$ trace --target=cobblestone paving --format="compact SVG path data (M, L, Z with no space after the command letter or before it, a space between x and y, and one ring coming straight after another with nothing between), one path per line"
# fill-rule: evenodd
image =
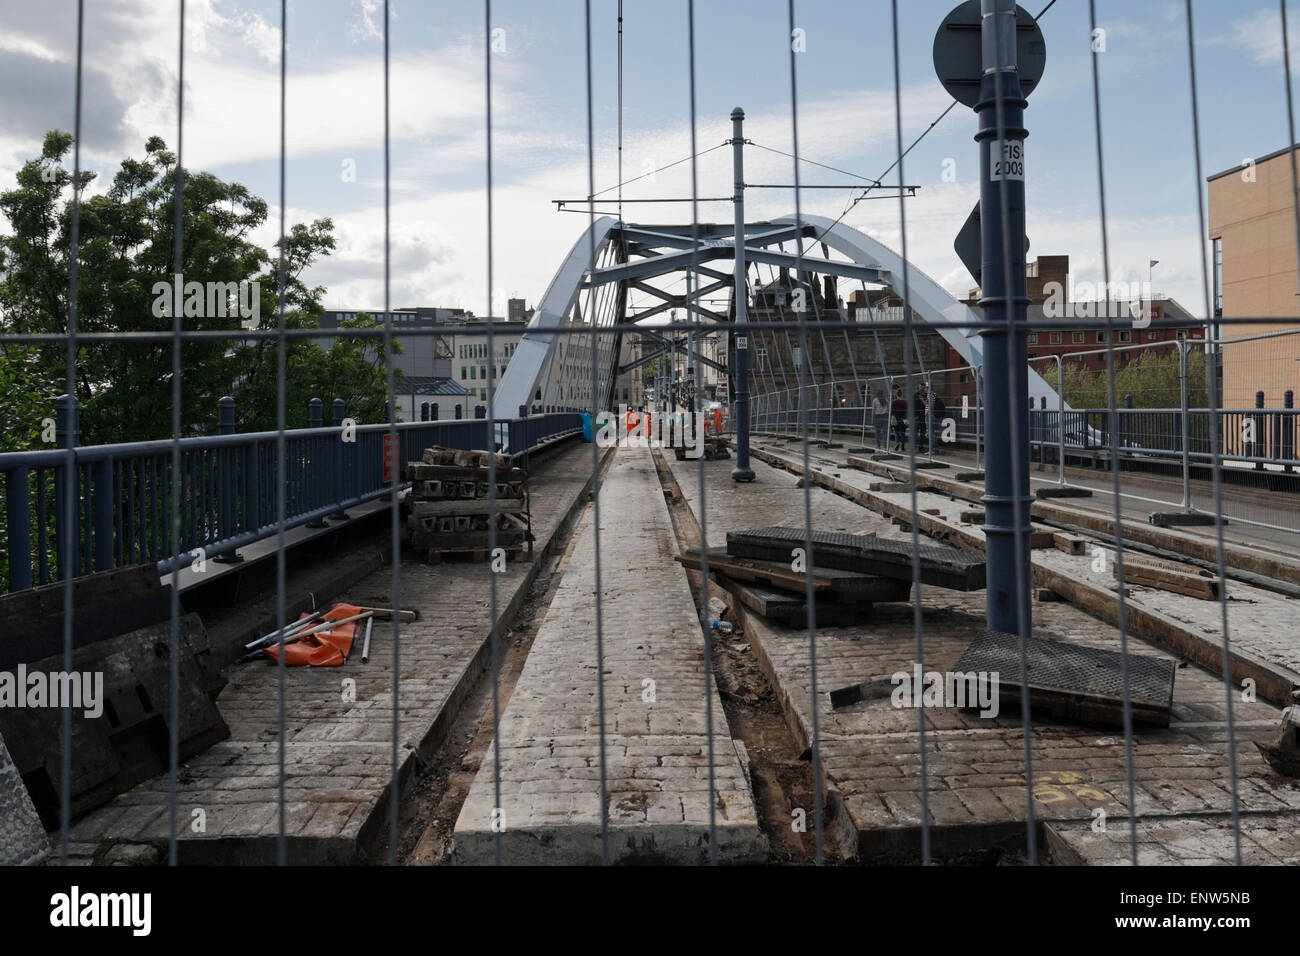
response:
M988 719L954 708L926 708L926 776L922 782L918 709L896 709L887 697L832 711L829 690L910 670L918 658L910 605L877 605L872 617L854 626L818 629L816 643L820 750L828 788L839 794L863 853L920 851L921 791L926 790L935 851L970 848L971 834L1023 833L1028 801L1022 725L1018 711ZM1138 730L1134 740L1135 803L1141 834L1158 819L1231 812L1225 695L1221 680L1191 665L1177 670L1172 725L1164 730ZM1035 717L1031 729L1035 819L1092 822L1099 808L1113 821L1127 814L1126 753L1123 733L1055 723ZM804 525L804 498L795 475L754 460L757 481L747 486L730 481L732 461L706 462L709 544L721 544L727 531L769 524ZM1278 776L1266 765L1250 741L1274 736L1278 711L1269 704L1235 700L1233 709L1240 808L1246 819L1300 821L1300 782ZM811 738L811 669L807 631L779 627L749 614L747 632L762 655L792 723L807 743ZM983 592L965 594L927 587L923 589L923 669L943 671L954 664L985 616ZM1034 629L1040 635L1118 650L1118 630L1064 603L1034 604ZM810 488L812 519L817 528L909 538L881 516L823 488ZM672 461L668 460L690 506L699 518L698 463ZM1207 839L1201 856L1226 863L1221 844ZM1130 651L1157 657L1170 655L1131 637ZM1071 847L1082 834L1079 827L1067 827L1060 834Z
M293 668L286 670L284 775L289 862L350 862L385 828L387 791L392 777L393 646L391 622L375 622L370 661L362 665L358 646L342 668ZM234 669L218 703L232 736L180 767L177 806L181 862L274 862L279 828L279 693L276 667L255 663ZM400 567L400 606L419 609L419 621L402 625L398 741L400 771L404 780L417 750L457 705L490 633L490 571L486 563L445 563L434 566L409 560ZM537 465L531 478L533 527L537 540L532 560L512 561L498 578L498 614L524 593L532 566L576 500L590 474L590 447L580 444L561 450ZM105 841L166 843L170 832L169 779L165 773L142 784L74 823L69 838L86 855ZM391 605L391 568L386 568L365 579L341 599L363 604ZM347 699L348 680L356 682L353 699Z
M669 515L649 450L620 448L603 484L600 499L600 574L609 860L706 863L712 805L720 861L761 860L767 844L758 826L743 754L733 743L715 687L706 684L703 640L684 570L672 560L676 549ZM500 801L494 796L493 751L486 753L455 828L455 860L462 863L491 863L495 857L494 810L499 823L502 860L508 863L598 863L601 859L600 735L596 641L594 509L587 509L569 562L501 721L497 746L501 756ZM709 726L706 708L712 705L713 785L709 781Z

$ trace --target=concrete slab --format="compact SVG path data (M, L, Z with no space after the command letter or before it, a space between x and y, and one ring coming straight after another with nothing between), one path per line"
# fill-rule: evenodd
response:
M759 829L745 763L731 736L716 688L706 681L703 638L685 572L672 560L677 544L649 450L619 449L600 493L600 588L604 671L596 673L596 545L594 508L584 514L569 562L504 714L494 748L500 755L500 796L496 792L493 749L485 755L455 828L453 860L463 864L493 863L499 835L502 862L517 864L585 864L601 862L601 821L606 817L610 862L707 863L713 808L718 857L723 862L760 861L767 853L766 839ZM599 680L603 676L606 810L602 810ZM729 470L730 462L709 462Z

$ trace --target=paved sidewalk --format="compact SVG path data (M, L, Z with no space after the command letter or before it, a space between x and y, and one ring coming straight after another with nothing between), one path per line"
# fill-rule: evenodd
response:
M935 853L959 853L1008 839L1024 841L1028 797L1021 717L1016 711L990 719L956 709L926 708L926 769L923 787L917 709L895 709L887 698L832 711L829 690L910 670L917 657L911 605L877 605L871 617L854 626L819 629L816 637L819 728L823 769L847 846L865 855L919 855L922 789L926 790ZM1225 696L1222 680L1192 665L1177 669L1172 726L1166 730L1139 730L1133 743L1139 837L1158 819L1189 820L1231 812ZM1095 810L1105 811L1109 832L1127 833L1128 800L1123 732L1045 721L1035 716L1031 727L1035 819L1086 823L1060 829L1061 839L1088 860ZM727 530L771 524L803 525L804 500L795 475L754 460L755 483L738 486L728 478L732 462L706 462L709 544L721 544ZM1244 702L1234 697L1238 791L1243 819L1256 827L1279 818L1300 824L1300 782L1278 776L1263 761L1250 740L1274 737L1278 710L1269 704ZM811 739L811 672L807 631L773 626L750 614L745 630L787 711L787 718L807 744ZM968 594L923 587L923 669L943 671L953 666L985 616L983 592ZM1065 603L1034 604L1034 629L1043 636L1118 650L1117 629ZM908 538L883 516L820 487L810 488L812 512L818 529ZM687 501L699 518L698 463L672 461L668 461ZM1212 828L1205 827L1197 858L1230 862ZM1153 656L1172 656L1131 637L1130 652Z
M600 557L608 845L610 862L704 863L708 860L711 805L714 809L718 857L723 862L758 861L766 855L766 841L758 826L743 751L733 743L716 688L706 685L703 641L685 571L673 559L676 549L669 515L649 450L620 448L603 484L600 499ZM503 863L600 863L601 855L600 731L596 653L595 548L594 509L587 509L569 562L501 721L497 742L501 757L500 802L495 797L492 748L485 755L455 828L454 859L460 863L492 863L496 855L495 809ZM710 789L706 705L712 704L713 783Z
M342 668L291 668L286 671L285 798L289 863L351 863L362 859L387 837L387 799L391 779L393 654L391 622L375 622L370 663L361 664L359 646ZM181 766L177 799L180 861L184 863L275 863L279 818L278 676L276 666L253 663L234 669L218 703L232 736ZM490 570L486 563L445 563L433 566L410 560L401 566L399 603L420 610L419 621L402 625L398 739L399 780L406 780L418 750L434 747L485 661L489 634ZM537 538L531 560L512 561L498 577L498 615L505 618L523 598L553 535L578 502L591 473L590 447L577 442L537 464L531 477L533 530ZM143 783L75 823L69 834L74 853L88 856L108 842L167 844L170 827L168 775L164 774ZM365 605L391 605L391 567L368 576L339 599Z

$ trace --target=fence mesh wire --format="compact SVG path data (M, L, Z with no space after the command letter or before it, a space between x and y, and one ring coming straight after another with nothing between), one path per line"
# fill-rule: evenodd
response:
M759 318L758 289L777 280L776 266L751 263L734 295L754 297L750 416L754 436L796 436L800 443L807 552L813 553L812 442L843 442L904 456L909 474L915 654L926 660L919 541L917 463L942 459L978 470L994 454L1033 464L1033 482L1092 489L1108 496L1117 539L1119 637L1127 663L1122 519L1150 505L1177 513L1215 516L1284 536L1300 533L1294 346L1299 331L1152 341L1124 320L1084 324L1088 339L1028 363L1056 394L1009 399L1029 403L1028 435L1017 435L1009 448L986 447L988 392L1009 383L984 380L982 367L928 356L919 338L909 283L905 156L901 96L898 3L890 3L896 157L880 178L896 173L903 268L889 302L854 320L774 304ZM517 410L497 410L495 375L487 383L489 417L481 421L398 422L392 345L395 329L390 299L389 8L383 10L384 212L384 325L379 333L340 329L339 337L383 336L389 421L360 427L355 441L343 445L344 409L335 405L328 425L318 404L308 429L287 428L286 347L300 331L286 327L286 209L292 198L285 168L288 8L280 8L279 259L276 328L266 334L278 351L277 429L235 435L232 408L218 436L187 437L181 397L183 343L204 337L176 317L152 338L170 348L173 360L171 441L142 447L80 445L75 398L58 408L57 451L0 454L5 499L2 583L10 592L138 563L153 563L172 578L171 818L168 860L177 863L179 594L181 571L198 551L217 556L274 534L278 541L276 583L278 628L286 626L286 530L387 496L391 515L391 603L402 606L399 467L430 445L521 451L580 429L579 410L596 418L610 406L621 338L646 332L627 312L627 281L584 289L573 317L547 331L549 349L536 400ZM609 861L601 553L601 454L592 442L591 470L595 560L595 628L589 640L597 674L602 861ZM586 274L626 263L626 251L596 245L595 149L600 134L593 102L592 8L585 3L585 88L588 238ZM91 339L78 328L79 191L72 191L67 335L0 334L7 347L67 343L67 396L77 396L78 347ZM818 642L812 562L806 578L815 854L822 863L823 817ZM696 142L695 5L677 28L688 48L690 66L691 216L686 301L704 280ZM402 621L392 616L391 775L387 816L389 862L399 861ZM484 0L486 290L491 302L495 282L491 2ZM1110 280L1099 56L1090 58L1104 271ZM501 663L497 579L491 574L488 620L493 737L499 740ZM920 858L931 862L927 717L922 705L915 731L920 764ZM655 404L673 410L665 396L684 396L691 409L706 392L702 360L680 382L675 371L655 377ZM286 674L282 655L278 668L279 780L278 862L288 861L284 767ZM183 165L185 0L180 0L175 187L178 198L189 188ZM1031 713L1022 709L1029 861L1038 862ZM1235 839L1240 856L1227 604L1221 619ZM1184 8L1199 214L1204 224L1191 0ZM798 69L793 46L788 65L796 222L801 222ZM65 712L62 744L61 853L69 853L72 730ZM80 178L84 7L78 2L74 177ZM710 600L706 474L702 458L698 470L703 606ZM713 790L712 634L704 625L709 787ZM801 231L793 237L796 276L831 258ZM1130 807L1134 807L1133 736L1126 663L1123 728ZM708 327L699 311L655 329L700 340ZM71 671L74 626L72 588L64 588L64 663ZM489 455L489 548L497 545L496 460ZM1063 345L1081 326L1061 332L1048 323L1031 332L1030 344ZM734 382L718 391L730 436L740 418ZM183 205L176 203L174 269L182 273ZM502 755L495 747L490 771L496 804L502 804ZM1223 523L1217 530L1219 593L1226 594ZM709 862L718 863L718 822L710 806ZM769 25L777 33L797 28L795 0L788 0L786 22ZM1129 812L1130 857L1137 861L1139 815ZM1030 621L1019 620L1022 672ZM491 321L484 331L488 356L496 356ZM619 2L620 103L623 5ZM243 331L226 336L249 341L258 333ZM1008 133L999 111L997 136Z

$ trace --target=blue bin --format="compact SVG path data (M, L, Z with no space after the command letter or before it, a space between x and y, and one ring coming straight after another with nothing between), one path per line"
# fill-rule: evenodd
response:
M582 432L584 441L590 443L594 441L594 432L590 413L586 412L579 413L582 426Z

